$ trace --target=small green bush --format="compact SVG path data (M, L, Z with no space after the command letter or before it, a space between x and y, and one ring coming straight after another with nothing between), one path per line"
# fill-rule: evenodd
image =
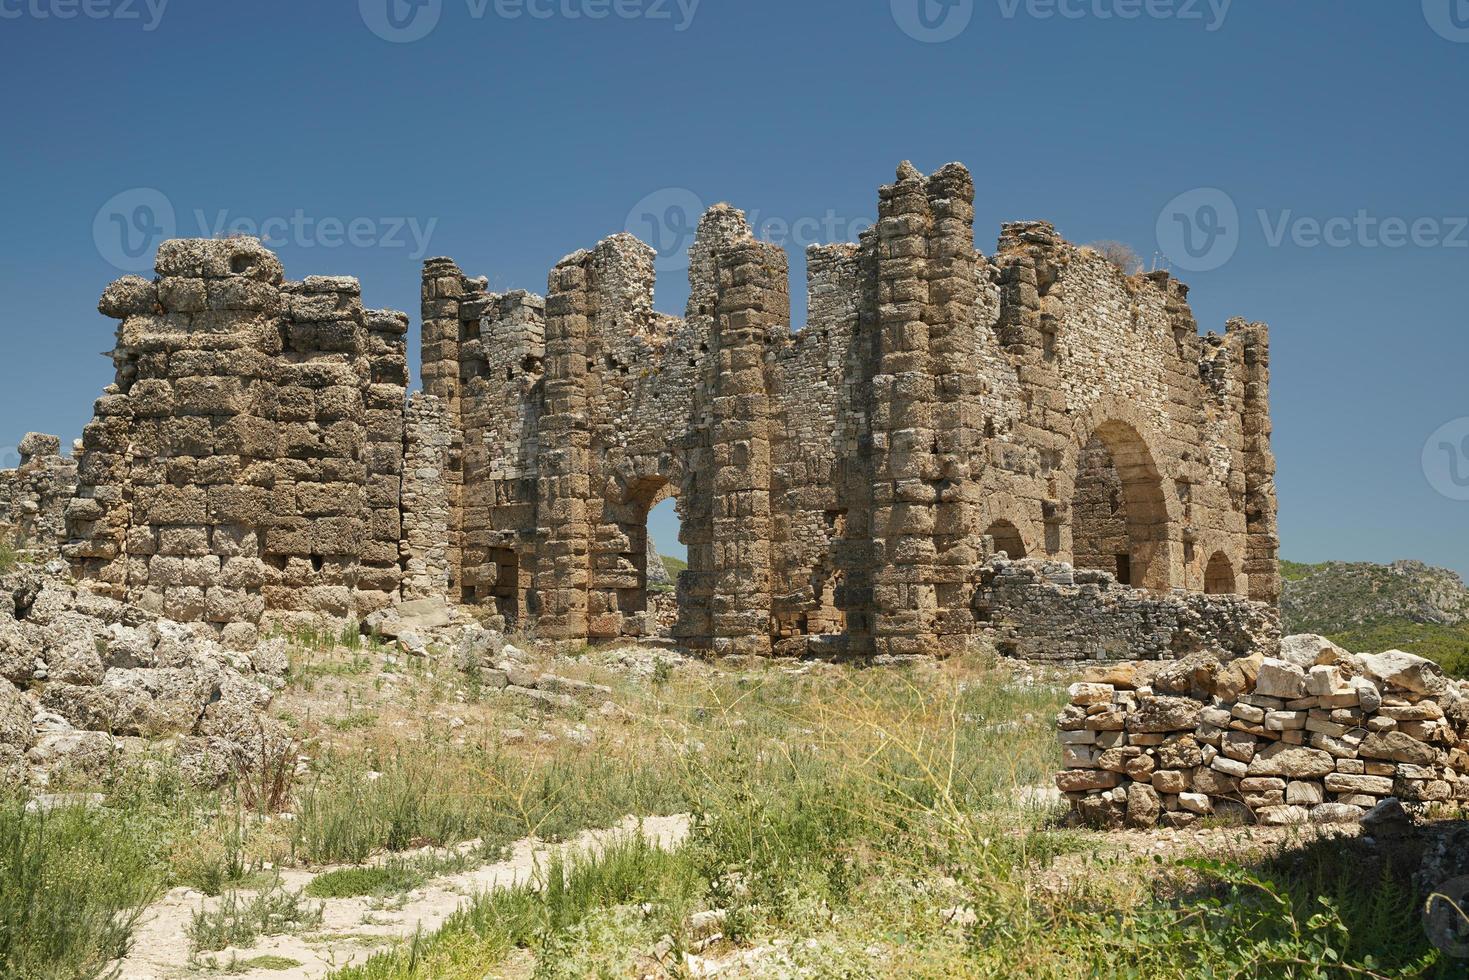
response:
M0 975L38 980L70 980L108 976L107 964L128 951L136 924L145 907L161 893L165 881L156 840L143 828L106 809L74 806L43 813L28 813L22 800L13 798L0 801Z

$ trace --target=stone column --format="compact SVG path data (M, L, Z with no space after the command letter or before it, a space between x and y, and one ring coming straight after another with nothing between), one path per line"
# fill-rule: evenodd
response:
M874 398L873 425L874 472L872 534L880 543L874 589L874 650L881 655L936 654L937 593L934 586L936 489L932 481L938 474L933 408L934 382L930 369L928 254L932 217L923 176L906 161L898 170L897 182L881 189L878 230L878 297L879 361L872 385Z
M1247 527L1246 554L1243 569L1248 576L1249 598L1278 606L1281 592L1278 556L1279 547L1275 477L1276 464L1271 444L1272 428L1270 409L1269 330L1264 323L1250 324L1236 318L1228 323L1227 333L1242 333L1242 376L1244 380L1244 412L1242 420L1246 485L1245 503Z
M588 503L590 496L590 429L587 416L588 338L591 311L588 264L590 252L581 251L561 261L550 275L547 301L544 406L538 429L542 455L539 482L541 548L537 552L536 588L540 605L538 622L541 633L551 639L584 639L588 634L588 598L591 527Z
M713 339L714 387L711 408L713 574L712 637L714 650L720 654L768 655L771 648L771 409L765 357L775 331L788 328L789 309L786 258L780 247L747 239L716 253L718 288Z

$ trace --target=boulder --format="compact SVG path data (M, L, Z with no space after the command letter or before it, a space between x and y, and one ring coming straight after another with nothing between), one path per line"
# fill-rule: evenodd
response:
M1336 802L1319 803L1311 809L1310 814L1312 823L1321 824L1355 823L1361 820L1364 811L1360 807Z
M1305 696L1306 686L1306 675L1304 669L1286 661L1273 658L1266 658L1262 661L1256 681L1254 693L1261 696L1272 697L1287 700L1296 700Z
M33 721L34 709L24 694L7 681L0 680L0 745L10 746L23 751L30 745L35 735Z
M1226 701L1233 701L1252 689L1264 658L1261 653L1224 663L1216 676L1216 696Z
M1365 673L1382 684L1419 694L1434 695L1442 693L1447 686L1447 679L1442 669L1430 660L1400 650L1390 650L1383 653L1360 656Z
M1163 666L1154 679L1153 686L1158 693L1188 696L1198 700L1207 700L1213 696L1221 666L1217 658L1207 653L1195 653Z
M1125 823L1131 827L1141 829L1153 827L1157 822L1163 808L1159 794L1148 784L1135 782L1128 786Z
M1372 732L1363 741L1358 750L1360 756L1367 759L1385 760L1421 766L1432 766L1437 762L1438 752L1433 747L1419 741L1400 731Z
M1352 656L1349 652L1321 636L1313 634L1298 634L1282 638L1279 658L1305 670L1316 665L1333 665L1348 662Z

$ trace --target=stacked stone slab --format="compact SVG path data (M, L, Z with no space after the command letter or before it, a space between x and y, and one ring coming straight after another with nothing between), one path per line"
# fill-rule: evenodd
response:
M1203 654L1166 664L1126 663L1093 669L1069 689L1071 703L1057 716L1065 768L1055 779L1082 821L1104 827L1187 826L1213 813L1271 825L1353 822L1391 796L1407 803L1469 803L1469 685L1448 680L1432 662L1399 651L1356 656L1318 637L1290 637L1282 645L1282 658L1253 656L1224 661Z
M77 486L77 464L75 458L62 455L60 437L32 432L23 437L18 447L19 463L17 469L0 471L0 523L7 525L17 547L54 553L66 539L66 512Z
M155 281L128 276L108 287L98 308L121 321L113 356L118 378L97 402L95 419L84 429L77 496L67 507L70 541L63 553L103 591L180 622L204 621L241 634L250 633L267 608L342 616L363 614L391 602L399 591L400 491L407 372L403 313L363 310L357 280L325 276L287 283L277 258L253 239L168 241L159 248Z

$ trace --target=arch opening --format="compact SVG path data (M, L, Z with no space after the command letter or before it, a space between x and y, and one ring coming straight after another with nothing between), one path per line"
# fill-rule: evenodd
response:
M1236 590L1236 579L1232 565L1228 557L1222 551L1213 553L1207 564L1204 577L1204 593L1214 595L1233 594Z
M1027 557L1027 551L1020 532L1016 525L1009 521L1001 519L992 523L985 533L992 541L996 553L1003 552L1012 560L1019 560Z
M1162 591L1171 588L1169 524L1162 480L1148 447L1134 428L1116 421L1100 425L1079 452L1071 511L1073 563L1076 567L1110 572L1123 584L1139 588Z

